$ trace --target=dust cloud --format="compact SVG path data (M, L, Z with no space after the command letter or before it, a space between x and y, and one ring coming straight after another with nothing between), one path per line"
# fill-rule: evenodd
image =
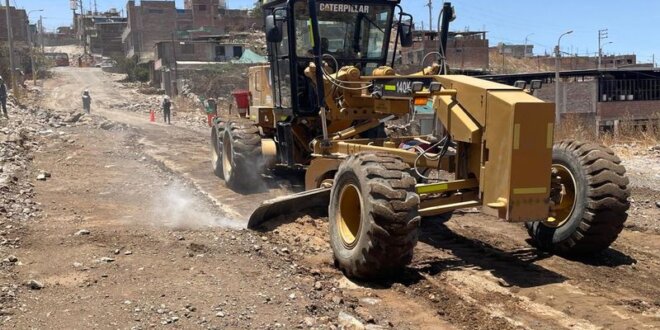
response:
M230 219L213 213L210 206L192 194L189 190L178 184L175 184L164 189L154 195L152 206L152 212L153 216L151 220L152 224L158 226L163 226L177 230L215 228L236 229L236 230L243 229L247 226L243 221Z

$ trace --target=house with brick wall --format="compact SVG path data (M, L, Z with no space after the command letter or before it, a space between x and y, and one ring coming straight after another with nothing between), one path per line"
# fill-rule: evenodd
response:
M449 32L447 48L445 53L447 58L449 67L453 69L464 70L487 71L489 67L489 42L484 31L467 31L463 32ZM440 40L438 31L415 31L413 47L400 49L400 64L407 65L421 65L424 58L428 54L439 51ZM431 61L438 57L430 56L426 61Z

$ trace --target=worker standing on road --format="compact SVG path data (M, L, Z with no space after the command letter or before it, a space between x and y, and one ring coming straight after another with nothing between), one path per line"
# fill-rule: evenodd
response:
M85 113L89 114L91 110L91 97L88 90L87 89L83 92L82 99L83 106Z
M208 122L209 127L213 127L213 119L218 116L217 109L217 103L214 98L209 98L205 103Z
M165 96L162 105L164 118L164 122L168 124L171 124L171 108L172 104L170 100L169 96Z
M7 97L7 89L2 77L0 75L0 101L3 113L6 118L8 118L7 107L6 109Z

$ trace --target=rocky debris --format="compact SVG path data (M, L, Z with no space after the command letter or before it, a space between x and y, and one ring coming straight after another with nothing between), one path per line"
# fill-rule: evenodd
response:
M40 181L45 181L52 176L51 175L49 172L45 172L43 171L39 173L36 179Z
M0 219L5 218L9 220L26 220L36 217L41 209L40 205L34 201L34 189L30 179L32 177L30 166L33 156L33 152L39 149L40 145L37 141L37 134L44 126L35 116L35 112L24 109L10 102L9 106L10 120L0 120Z
M349 314L342 311L342 312L339 313L338 319L338 323L340 328L346 330L362 330L366 329L365 325L359 320L355 317Z
M64 119L62 121L66 123L75 123L79 121L85 114L81 112L74 112L72 113Z
M115 261L115 259L110 257L103 257L99 259L99 262L104 263L111 263Z
M32 290L42 290L40 289L44 288L44 284L42 282L32 279L34 280L29 280L26 284L27 287Z
M92 233L88 230L86 229L82 229L78 231L73 235L76 236L84 236L89 235Z
M660 201L657 201L655 204L657 208L660 208Z
M109 130L113 129L116 125L117 124L111 121L105 120L107 121L103 121L98 127L101 129L105 130Z
M9 255L8 257L3 260L3 262L8 263L14 263L18 262L18 258L17 257L13 255Z
M143 85L138 88L138 92L145 95L163 95L165 94L165 90L151 86L145 85Z

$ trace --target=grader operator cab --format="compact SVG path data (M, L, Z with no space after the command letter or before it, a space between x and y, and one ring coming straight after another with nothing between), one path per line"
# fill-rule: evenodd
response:
M560 254L589 254L605 249L617 238L627 217L628 180L617 156L606 147L575 141L554 142L554 105L539 100L523 89L464 76L447 74L443 56L453 9L449 3L444 6L439 62L412 75L397 75L394 68L398 47L412 46L412 17L402 11L398 0L270 0L263 3L270 64L250 69L250 89L253 94L251 121L215 118L212 133L213 169L234 191L250 191L265 171L281 168L304 170L306 191L265 202L252 214L248 227L256 228L276 216L319 205L328 207L330 239L336 263L348 276L362 278L383 277L400 270L411 261L422 217L447 217L456 209L479 207L485 213L510 222L524 223L536 245L541 249ZM430 103L442 128L428 136L398 136L386 133L385 124L392 120L405 120L416 105Z

